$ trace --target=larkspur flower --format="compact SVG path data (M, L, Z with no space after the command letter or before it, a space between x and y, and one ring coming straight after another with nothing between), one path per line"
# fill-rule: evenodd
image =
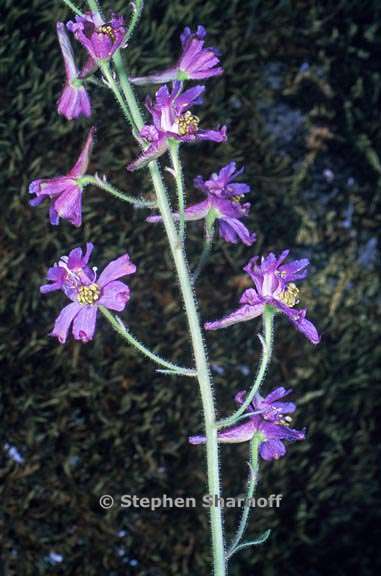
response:
M218 174L214 173L211 178L205 181L200 175L194 179L194 185L206 195L207 199L189 207L184 211L185 220L190 221L194 221L202 219L206 219L210 227L216 219L218 221L220 236L230 243L236 243L240 241L247 245L252 245L256 238L255 234L250 232L240 220L242 218L247 216L250 208L250 203L239 204L242 196L250 192L250 186L244 183L239 183L235 182L236 178L242 174L243 169L237 171L235 162L231 162L220 170ZM147 222L156 222L161 221L161 216L151 216L147 218ZM175 219L178 219L178 214L174 214Z
M296 328L300 331L314 344L319 343L320 337L315 327L306 317L307 309L295 309L294 307L299 301L299 290L293 282L306 278L307 274L308 259L295 260L288 263L284 263L290 251L285 249L278 258L271 253L258 264L258 257L252 258L244 269L250 276L256 287L245 290L240 300L241 306L235 311L220 320L205 323L205 327L208 331L227 327L236 323L250 320L263 314L265 306L269 305L286 315Z
M36 196L30 201L30 205L34 206L38 205L46 198L50 198L52 201L49 212L50 216L50 222L54 225L58 224L60 218L66 219L75 226L79 227L82 222L82 195L83 187L81 180L86 172L93 143L95 129L91 128L88 134L86 142L77 161L71 170L64 176L60 176L49 179L37 179L31 182L29 189L29 193Z
M88 264L93 248L92 243L87 243L85 255L79 247L71 251L68 256L62 257L59 262L48 270L47 279L51 282L40 287L40 291L44 294L61 289L72 302L65 306L57 318L51 335L57 337L60 343L65 343L71 326L74 338L83 342L87 342L93 339L96 323L98 308L100 306L117 311L123 311L130 298L130 288L118 279L124 276L135 273L136 267L131 261L127 253L115 260L111 261L97 278L96 269L90 269Z
M82 116L91 117L91 105L89 96L81 80L82 76L76 65L70 41L63 23L57 22L57 33L60 46L64 61L66 74L66 80L64 88L58 100L58 113L62 115L69 120Z
M290 390L286 390L282 387L278 387L263 399L258 393L254 398L253 402L249 407L246 413L250 414L244 422L239 424L234 425L218 433L218 441L221 443L237 443L249 441L258 433L261 440L259 447L260 456L265 460L274 460L278 459L286 454L286 447L283 441L299 441L305 439L305 431L293 429L287 425L291 422L291 418L288 414L295 411L296 407L294 403L278 401L283 397L290 393ZM205 443L206 440L205 436L198 435L189 438L189 442L195 445ZM240 392L236 395L235 399L238 404L243 404L246 392Z
M168 140L172 138L180 142L195 142L201 140L208 140L216 142L226 142L226 126L216 130L204 130L199 128L199 118L191 113L190 106L203 103L201 98L206 86L198 85L182 92L182 82L176 80L172 85L171 93L167 86L163 86L156 92L154 104L149 96L146 100L146 107L152 116L153 124L144 126L140 132L140 136L149 144L138 159L128 165L128 170L133 171L144 166L152 160L157 158L166 152L168 148Z
M186 27L180 37L182 48L182 52L177 64L161 72L153 73L147 76L141 77L130 78L131 82L137 85L164 83L175 80L200 80L223 74L223 69L219 61L217 50L213 48L205 48L204 43L207 32L203 26L198 26L196 32L192 33L190 28Z
M71 21L67 23L68 30L72 32L77 40L86 48L90 56L95 60L106 60L110 59L117 49L121 47L126 33L123 16L112 14L111 20L107 22L104 21L99 13L93 13L89 12L81 16L75 16L75 22Z

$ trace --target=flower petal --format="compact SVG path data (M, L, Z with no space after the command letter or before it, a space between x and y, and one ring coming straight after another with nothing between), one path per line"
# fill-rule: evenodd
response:
M227 327L240 322L245 322L257 317L263 313L264 306L262 303L254 306L248 305L243 305L237 310L228 315L222 319L212 322L206 322L204 326L206 330L214 330Z
M127 253L109 263L100 275L96 283L102 288L112 281L122 277L126 275L132 274L136 272L136 266L132 263Z
M123 311L130 297L130 290L127 285L120 281L113 281L106 284L102 291L102 294L100 298L97 302L97 305L101 305L112 310Z
M286 454L286 448L281 440L271 440L260 443L259 451L260 455L263 459L268 461L271 460L278 459Z
M221 237L225 239L227 242L234 243L238 243L240 239L243 244L250 246L254 243L256 239L256 233L251 233L248 229L241 221L236 218L220 218L219 221L219 229Z
M81 226L82 220L82 191L80 187L76 185L69 187L53 201L52 206L59 217L67 220L75 226L77 227Z
M56 320L53 330L50 335L57 337L60 343L65 343L67 338L68 332L71 324L80 311L82 307L79 303L74 302L64 307L59 315Z
M80 177L84 175L87 169L92 148L95 130L95 127L91 127L89 131L85 144L78 159L76 163L67 175L71 177L76 178Z
M86 306L81 306L81 309L77 315L74 319L73 326L73 334L75 339L81 341L85 343L93 339L93 336L95 331L97 312L97 307L93 305Z

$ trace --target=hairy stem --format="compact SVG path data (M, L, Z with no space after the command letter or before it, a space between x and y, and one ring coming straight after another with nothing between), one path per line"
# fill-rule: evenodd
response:
M206 227L204 243L202 252L200 258L199 262L192 276L192 282L194 286L197 281L209 258L212 248L214 233L214 226L212 225L209 230L207 222Z
M134 128L134 123L124 99L115 80L111 71L109 63L102 61L98 61L99 66L107 83L107 84L112 91L123 112L125 116L132 128Z
M84 186L90 184L92 184L109 193L119 199L134 205L137 208L152 208L157 206L156 201L146 201L143 199L136 198L123 192L119 190L115 187L107 182L96 176L85 176L80 179L81 185Z
M158 203L158 207L162 217L176 269L185 306L192 341L203 408L207 450L208 489L210 495L220 497L220 490L219 459L215 411L210 373L202 336L195 298L192 288L190 274L182 244L179 239L171 212L167 195L157 162L150 162L149 168ZM210 512L212 539L214 576L226 576L222 514L220 507L211 505ZM119 75L121 86L129 107L130 112L138 129L141 129L144 123L139 107L123 66L120 54L117 54L114 58L115 67ZM212 501L219 501L215 497Z
M258 391L264 378L266 371L271 359L273 336L273 327L274 311L270 306L266 305L263 314L264 340L261 339L263 350L261 359L256 378L250 391L242 405L229 417L222 420L217 423L217 427L220 428L226 427L234 425L239 418L244 414L251 403L255 395Z
M176 269L185 306L192 342L204 414L205 431L207 440L207 458L208 486L209 494L213 496L213 501L217 501L220 496L220 482L219 459L215 410L210 373L202 336L195 298L192 290L190 274L183 247L179 240L173 219L167 195L157 162L150 162L149 168L159 207L165 228ZM213 556L214 576L226 576L226 571L222 515L220 507L211 505L210 512ZM124 67L120 51L113 55L113 60L130 114L133 120L133 133L138 140L138 131L144 126L144 121ZM98 8L95 0L88 0L89 8L93 10ZM123 111L124 106L118 97L118 101Z
M183 375L192 377L196 377L196 370L185 368L165 360L147 348L130 333L121 320L110 312L107 308L100 306L99 308L101 312L119 334L143 354L158 364L168 369L172 372Z
M185 208L185 201L184 184L182 167L179 154L180 144L175 140L171 140L169 146L169 151L175 178L177 191L178 201L179 225L179 233L180 241L183 242L185 235L185 218L184 214Z
M258 475L258 454L259 446L262 440L262 434L255 434L250 443L250 473L248 483L247 493L244 508L238 529L233 541L226 555L227 560L233 555L243 536L246 529L247 524L250 511L250 501L253 497Z
M143 0L136 0L132 3L133 7L133 14L130 21L129 25L124 41L124 43L128 42L132 35L135 29L139 19L143 10L144 3Z

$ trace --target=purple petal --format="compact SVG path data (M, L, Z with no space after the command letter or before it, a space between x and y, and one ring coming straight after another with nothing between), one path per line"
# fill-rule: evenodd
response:
M245 442L251 440L258 428L258 421L257 417L251 417L243 424L237 425L218 433L218 442L223 443L236 443Z
M125 254L109 263L100 275L96 283L102 288L114 280L118 279L126 275L132 274L136 272L136 267L131 261L128 255L129 254Z
M87 305L85 306L81 306L81 309L74 319L73 326L73 334L75 339L81 341L85 343L93 339L93 336L95 331L97 312L97 307L92 305Z
M260 443L259 451L260 455L263 459L268 461L271 460L278 459L286 454L286 448L281 440L271 440Z
M235 218L224 218L219 220L219 228L220 234L227 242L234 243L238 243L240 239L245 245L251 246L255 242L256 238L255 233L251 233L243 223L239 220Z
M66 271L61 267L56 265L48 269L47 278L52 284L45 284L40 287L40 292L43 294L62 289L63 284L66 277Z
M70 251L67 264L69 269L74 270L80 270L86 267L88 263L94 248L93 243L89 242L86 245L86 251L84 255L80 247L74 249Z
M208 140L213 141L219 143L227 141L227 128L228 127L224 126L217 130L198 130L196 135L196 139L201 140Z
M291 262L283 265L278 268L279 271L284 278L285 282L289 282L291 281L303 279L308 275L308 271L306 269L309 265L309 261L306 257L305 259L297 260Z
M248 304L252 306L260 304L263 306L264 304L263 298L260 297L254 288L249 288L244 291L239 302L241 304Z
M304 440L305 438L305 431L293 429L286 426L270 422L262 421L260 427L261 432L263 432L267 440L272 440L272 439L293 441Z
M206 442L206 438L205 436L197 435L196 436L192 436L188 438L189 443L195 445L201 444Z
M224 318L213 322L206 322L204 326L206 330L214 330L227 327L236 323L248 321L256 317L257 317L263 313L264 306L262 303L254 306L248 305L241 306L238 310L233 312Z
M85 144L79 157L76 163L73 167L67 175L74 178L80 177L84 175L87 169L92 148L95 129L93 126L89 131Z
M82 203L82 189L76 185L68 188L53 201L53 206L54 210L58 215L60 217L67 220L75 226L78 227L82 224L82 213L81 209Z
M184 110L189 109L193 104L198 103L200 96L205 92L205 86L201 85L197 85L184 91L181 95L176 98L175 104L180 113Z
M64 307L55 322L54 328L50 335L57 337L60 343L65 343L67 338L68 333L70 326L74 319L80 311L82 307L79 303L74 302Z
M57 109L59 113L67 119L72 120L81 116L90 117L91 115L91 105L89 97L85 88L83 87L74 87L67 83L58 101L58 105Z
M64 62L66 72L66 76L68 80L72 80L78 78L78 70L75 63L73 50L68 36L66 32L65 24L57 21L56 28L59 42Z
M97 304L113 310L120 311L124 310L130 296L130 290L127 285L120 281L111 281L103 288L101 296L97 303Z
M286 389L283 387L277 387L277 388L267 395L264 400L269 403L271 403L280 399L290 394L293 391L290 389Z

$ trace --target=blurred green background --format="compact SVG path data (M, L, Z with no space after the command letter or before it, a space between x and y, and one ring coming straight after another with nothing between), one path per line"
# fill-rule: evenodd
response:
M229 143L225 145L200 144L183 150L187 189L191 198L193 176L210 174L231 159L246 165L245 178L253 188L249 227L257 232L258 242L251 248L218 243L198 289L203 319L213 319L234 306L246 281L241 269L252 255L290 247L294 256L311 258L311 275L302 288L302 299L322 334L322 343L314 348L282 318L278 320L274 359L264 390L280 385L292 387L299 406L295 427L308 427L308 440L291 446L286 459L262 465L258 496L284 494L280 510L255 510L248 533L254 537L270 527L273 535L265 545L241 553L232 560L231 576L264 576L373 575L380 569L379 448L376 437L380 399L380 347L377 335L380 318L379 252L376 238L380 222L381 152L380 94L381 4L377 1L197 0L156 2L148 0L140 26L124 56L133 75L168 66L178 54L181 28L203 24L209 30L208 43L221 49L225 75L208 81L206 101L199 113L205 126L228 123ZM122 206L99 190L87 188L84 201L84 225L79 231L65 222L55 229L49 225L46 205L32 210L27 203L27 184L34 178L63 174L73 165L90 122L68 122L57 115L55 105L63 83L63 68L55 32L55 21L69 19L69 11L61 2L50 0L2 0L0 62L1 78L1 243L0 247L1 369L0 487L1 492L0 575L162 576L172 574L203 576L210 573L207 510L101 510L97 501L101 494L201 496L206 493L204 451L187 445L187 436L201 430L199 393L190 379L169 379L155 373L154 367L119 340L101 318L94 342L84 345L71 341L63 347L47 336L65 299L59 294L41 298L38 290L48 267L71 248L91 239L97 245L92 262L100 267L127 250L139 271L131 278L132 298L124 317L138 337L165 356L186 365L192 358L173 268L161 227L145 224L145 212ZM91 87L97 136L91 167L131 194L152 193L146 173L128 174L124 167L138 152L108 90ZM258 359L260 322L254 322L207 335L220 415L232 411L234 391L249 386ZM247 470L246 446L223 448L224 493L233 497L243 492ZM192 262L196 264L202 237L202 225L189 225L189 249ZM227 513L226 530L230 535L238 521L237 511ZM104 7L129 13L128 3L118 0Z

